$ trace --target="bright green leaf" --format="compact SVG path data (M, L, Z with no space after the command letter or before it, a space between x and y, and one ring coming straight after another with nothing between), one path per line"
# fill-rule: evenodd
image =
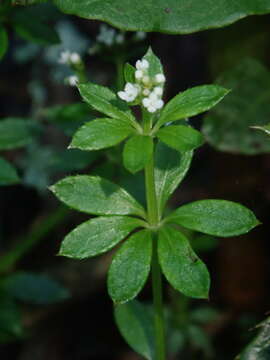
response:
M270 123L264 126L252 126L253 129L256 129L264 131L267 135L270 135Z
M176 223L184 227L211 235L222 237L229 237L239 235L246 233L259 224L259 223L252 211L239 203L223 200L214 200L200 200L181 206L171 214L167 219L171 222Z
M177 290L183 293L184 295L196 298L208 298L208 295L210 283L210 279L208 271L205 265L197 256L192 249L186 237L176 229L168 226L165 226L159 230L158 245L158 254L162 270L169 283Z
M51 189L58 198L67 205L77 210L91 214L102 215L126 215L130 214L144 216L144 211L140 204L129 194L125 190L109 181L99 177L82 175L68 177L60 181L51 187Z
M17 173L16 169L8 162L4 159L0 157L0 185L10 185L18 183L20 180Z
M155 345L154 328L153 326L154 322L153 313L151 312L149 307L142 304L135 300L134 300L125 304L117 305L115 308L115 317L117 325L121 334L126 341L130 346L133 349L138 353L147 359L152 360L156 359L155 354Z
M22 147L30 143L32 140L29 124L25 120L17 118L7 118L0 121L0 150L5 150Z
M0 22L0 58L1 60L4 56L8 48L8 36L6 31L4 27L3 27Z
M81 224L66 236L62 243L60 251L60 255L77 259L82 259L98 255L107 251L114 247L118 243L128 235L131 231L140 226L140 222L138 219L125 216L109 216L105 217L100 217L92 219Z
M223 98L228 92L228 90L218 85L204 85L200 86L196 86L178 94L166 104L162 111L159 119L157 125L160 126L165 123L183 119L197 115L206 111L210 109L223 99Z
M127 123L117 119L106 118L102 118L91 121L82 126L75 134L69 147L70 148L77 148L83 150L97 150L105 148L110 147L119 143L125 139L133 130Z
M155 159L155 183L157 198L159 214L161 215L165 205L170 196L178 186L185 176L191 164L193 154L191 151L182 153L181 154L177 151L172 149L161 143L158 143L156 148Z
M200 146L204 143L204 139L200 132L196 130L191 127L182 125L169 125L171 126L166 126L159 130L156 135L159 139L172 148L177 150L181 152L188 151L192 150Z
M124 67L124 77L126 82L134 83L135 81L135 71L136 71L135 67L128 63L126 63Z
M143 230L136 233L129 238L116 253L109 270L108 279L108 290L112 300L116 303L123 303L136 297L143 287L147 279L151 267L152 247L152 240L150 232L147 230Z
M123 159L124 165L130 172L135 173L143 169L150 160L152 156L153 152L153 141L151 137L147 136L139 135L135 135L129 139L126 143L124 147L123 154Z
M142 1L122 0L87 0L54 0L54 2L63 12L89 19L98 19L109 23L124 30L137 31L160 32L178 34L185 34L212 28L221 27L232 23L248 15L270 13L270 5L268 0L256 0L251 1L243 0L206 0L202 2L201 0L167 0L165 4L163 0L148 0Z
M147 52L144 56L143 59L147 60L149 64L148 73L150 77L153 77L157 74L163 74L163 68L161 63L159 59L153 52L151 48L149 48Z

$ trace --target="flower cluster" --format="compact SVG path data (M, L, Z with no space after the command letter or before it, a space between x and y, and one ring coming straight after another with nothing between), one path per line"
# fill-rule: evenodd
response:
M73 86L73 87L77 85L79 81L79 79L77 75L72 75L68 77L65 80L68 85Z
M148 112L153 113L162 108L164 104L162 99L163 91L163 85L165 81L165 76L161 73L155 74L154 78L149 75L149 62L145 59L136 61L135 83L130 83L128 82L125 86L124 91L119 91L118 96L123 100L127 102L131 102L135 101L139 96L142 104L147 110Z
M58 61L61 64L73 65L77 65L81 63L81 58L79 54L75 52L71 52L68 50L61 52L60 57Z

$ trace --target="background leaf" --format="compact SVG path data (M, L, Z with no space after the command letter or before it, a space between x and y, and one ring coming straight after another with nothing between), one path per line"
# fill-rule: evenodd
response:
M18 183L20 180L17 173L16 169L8 162L4 159L0 157L0 185L10 185Z
M268 135L270 135L270 122L269 124L262 126L252 126L253 129L258 129L263 131Z
M18 118L7 118L0 121L0 150L7 150L24 146L28 144L32 141L32 138L29 124L26 120Z
M8 48L8 36L6 31L4 27L3 27L0 22L0 58L1 60L4 56Z
M129 172L135 173L143 169L150 160L153 153L153 141L151 137L147 136L140 135L136 135L129 138L124 147L123 154L123 159L124 165Z

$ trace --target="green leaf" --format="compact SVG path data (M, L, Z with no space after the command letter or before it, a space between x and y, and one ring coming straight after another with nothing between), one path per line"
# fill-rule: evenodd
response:
M166 126L159 130L156 135L159 139L172 148L177 150L181 152L185 151L189 151L194 149L200 146L204 143L204 139L200 132L196 130L191 127L182 125L169 125L171 126Z
M158 247L158 254L162 270L169 283L177 290L183 293L184 295L196 298L208 298L208 295L210 283L210 279L208 271L205 265L197 256L193 251L186 237L176 229L168 226L165 226L159 230Z
M254 1L240 0L206 0L202 2L201 0L167 0L165 4L163 0L156 0L154 4L151 0L140 1L124 0L87 0L54 0L54 2L63 12L89 19L96 19L104 21L124 30L135 31L158 32L177 34L185 34L212 28L222 27L230 24L248 15L270 13L270 5L268 0L258 0Z
M45 275L36 274L34 273L21 272L10 276L4 280L4 286L7 291L15 298L26 303L41 305L46 305L56 303L65 300L70 296L68 291L57 282L51 278Z
M126 82L134 83L135 81L135 71L136 71L135 67L128 63L127 62L124 66L124 77Z
M1 293L0 296L0 343L7 343L15 340L13 339L19 338L23 335L23 331L22 318L21 313L19 307L13 299L5 293Z
M199 200L180 207L171 214L167 219L171 222L176 223L184 227L204 233L221 237L229 237L239 235L246 233L259 224L259 223L252 211L239 203L223 200L214 200Z
M129 109L127 104L123 101L118 98L116 94L112 92L109 88L105 87L96 84L90 83L85 84L79 84L78 87L81 95L86 102L96 110L107 115L108 116L113 118L120 119L128 123L135 121L135 120Z
M151 137L142 135L135 135L130 138L126 143L124 147L123 154L123 159L124 165L129 172L135 173L143 169L150 160L152 156L153 152L153 141Z
M116 253L109 270L108 279L108 290L112 300L116 303L123 303L136 297L143 287L148 277L151 265L152 249L152 240L150 232L147 230L143 230L136 233L129 238Z
M192 157L193 155L192 151L181 153L181 154L177 151L172 149L161 143L158 143L156 148L155 159L155 183L158 206L159 214L161 215L166 203L170 196L178 186L185 176L191 164Z
M16 169L8 162L4 159L0 157L0 184L1 186L6 185L10 185L18 183L20 180L17 173Z
M70 148L77 148L83 150L97 150L106 148L117 144L124 140L128 136L130 135L133 130L133 128L126 123L118 119L103 118L91 121L82 126L75 134L69 147Z
M207 115L204 119L202 130L206 139L212 146L221 151L251 155L256 154L270 152L270 147L269 136L265 133L251 129L251 126L264 126L269 123L270 113L270 72L264 66L254 59L244 59L236 66L222 74L216 81L223 86L231 88L232 92L217 106L211 111Z
M214 106L223 99L223 97L230 91L218 85L203 85L191 88L177 95L167 103L161 112L160 118L157 123L157 126L160 126L165 123L183 119L197 115L204 112L208 110Z
M4 27L3 27L0 22L0 61L3 58L8 48L8 36L6 31Z
M163 68L161 63L158 57L155 55L150 47L147 52L144 56L143 59L147 60L149 64L148 73L150 77L154 77L157 74L162 73L163 75Z
M258 129L263 131L268 135L270 135L270 123L264 126L252 126L253 129Z
M140 221L137 219L125 216L108 216L106 217L100 217L92 219L81 224L67 235L63 240L60 251L60 255L77 259L82 259L98 255L107 251L112 248L129 234L133 230L141 225Z
M28 144L32 141L32 138L29 124L25 120L17 118L7 118L0 121L0 150L5 150L22 147Z
M150 310L149 307L142 304L135 300L134 300L125 304L117 305L115 308L115 316L116 322L121 334L129 345L133 349L138 353L147 359L152 360L156 359L155 354L155 345L154 330L153 326L154 322L153 314Z
M64 178L51 187L51 189L56 196L68 206L77 210L91 214L102 215L131 215L129 214L144 216L144 210L140 204L128 193L125 190L109 181L96 176L78 175Z

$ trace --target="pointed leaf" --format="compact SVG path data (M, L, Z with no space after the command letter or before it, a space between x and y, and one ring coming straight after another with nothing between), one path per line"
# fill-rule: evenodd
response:
M222 237L229 237L239 235L246 233L259 224L259 223L252 211L239 203L223 200L214 200L199 200L180 207L169 216L168 220L190 229L211 235Z
M117 305L115 308L115 316L116 322L121 334L129 345L133 349L138 353L148 360L152 360L156 359L155 354L155 343L154 330L153 326L154 322L153 313L151 312L149 307L142 304L135 300L134 300L125 304Z
M170 196L178 186L185 176L191 164L193 154L191 151L182 153L181 154L177 151L172 149L159 142L156 148L155 159L155 182L156 192L158 204L159 214L161 215L165 205Z
M151 265L152 247L152 240L150 232L147 230L143 230L134 234L127 240L125 242L115 256L110 267L108 277L108 290L112 300L116 303L123 303L136 297L143 287L148 277Z
M163 109L157 124L160 126L165 123L183 119L197 115L204 112L208 110L214 106L223 99L223 97L230 91L218 85L203 85L201 86L197 86L180 93L170 100Z
M128 63L126 63L124 67L124 77L126 82L134 83L135 81L135 71L136 71L135 67Z
M135 173L138 171L142 170L145 166L150 160L152 156L153 150L153 141L151 137L147 136L139 135L135 135L129 139L126 143L124 147L123 154L123 159L124 165L130 172Z
M77 210L91 214L102 215L126 215L130 214L144 216L144 210L140 204L128 193L125 190L109 181L96 176L79 175L75 176L71 176L61 180L50 188L58 198L67 205Z
M8 48L8 36L6 31L4 27L3 27L0 22L0 61L3 58Z
M177 150L181 152L184 151L189 151L194 149L200 146L204 143L204 139L200 132L196 130L191 127L182 125L169 125L171 126L166 126L159 130L156 135L159 139L172 148Z
M87 123L81 127L79 129L75 134L69 147L70 148L77 148L83 150L97 150L105 148L110 147L119 143L125 139L133 130L131 126L119 119L104 118L102 119L97 119Z
M100 217L92 219L81 224L67 235L63 240L60 251L60 255L77 259L82 259L98 255L107 251L112 248L129 234L133 230L141 225L140 221L138 219L125 216L108 216L106 217Z
M153 52L151 48L149 48L147 52L144 56L143 59L147 60L149 64L148 72L150 77L154 77L157 74L162 73L163 75L163 68L161 63L159 59Z
M32 141L29 124L25 120L17 118L7 118L0 121L0 150L5 150L22 147L28 144Z
M262 126L252 126L253 129L256 129L264 131L267 135L270 135L270 122L269 124Z
M0 157L0 185L10 185L18 183L20 180L17 173L16 169L8 162L4 159Z
M184 235L174 228L165 225L159 232L158 245L158 254L163 273L171 285L177 290L188 296L196 298L208 298L208 295L210 283L210 279L208 271L205 265L197 256L193 251L188 241Z

